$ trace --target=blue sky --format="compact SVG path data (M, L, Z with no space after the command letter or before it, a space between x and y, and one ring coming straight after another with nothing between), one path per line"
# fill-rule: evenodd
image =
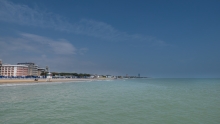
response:
M62 72L70 72L99 74L122 75L138 75L139 72L142 76L168 78L220 78L220 0L154 0L150 1L146 0L63 0L38 0L34 1L26 0L0 0L0 58L5 63L15 64L18 62L34 62L42 67L49 66L51 71Z

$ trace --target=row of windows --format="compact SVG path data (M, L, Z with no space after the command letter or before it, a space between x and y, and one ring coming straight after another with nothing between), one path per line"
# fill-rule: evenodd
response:
M15 69L13 68L1 68L4 69ZM16 68L19 69L29 69L27 68Z
M16 70L18 71L10 70L1 70L0 73L15 73L13 72L20 73L28 73L28 70ZM32 72L32 74L38 74L38 72L34 72L36 73Z
M13 68L1 68L4 69L15 69Z
M13 67L11 68L0 68L3 69L15 69ZM20 67L17 69L27 69L29 68L24 68Z
M16 71L29 71L25 69L26 70L22 70L20 69ZM1 70L4 71L15 71L13 70Z
M8 75L6 74L10 75L13 75L15 73L2 73L2 75ZM27 73L17 73L17 75L22 74L26 74L27 76Z

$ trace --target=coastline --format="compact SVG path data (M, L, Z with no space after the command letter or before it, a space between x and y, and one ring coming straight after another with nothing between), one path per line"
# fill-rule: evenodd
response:
M48 81L45 79L38 79L38 81L36 81L33 79L0 79L0 85L5 84L15 84L30 83L46 83L61 82L80 82L89 81L104 80L113 80L111 79L102 79L104 78L98 79L94 79L78 78L73 78L69 79L52 79L49 81Z

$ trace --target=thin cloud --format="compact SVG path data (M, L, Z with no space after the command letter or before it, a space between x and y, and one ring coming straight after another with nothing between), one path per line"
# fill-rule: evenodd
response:
M64 39L61 39L55 40L37 35L25 33L21 33L20 36L21 37L16 38L8 37L4 38L0 38L0 51L4 53L13 53L18 52L23 53L23 52L35 54L36 52L37 54L47 52L60 55L71 55L75 54L76 49L75 48L70 42Z
M79 49L79 54L84 55L88 50L88 48L83 48Z
M41 44L47 47L48 46L50 49L51 47L53 51L57 54L75 54L76 49L75 48L71 43L68 43L70 42L64 39L53 40L48 38L32 34L24 33L20 34L22 35L24 39L27 39L33 42L36 42ZM47 49L49 48L45 48Z
M33 34L25 33L21 33L16 37L0 37L0 59L5 63L15 64L19 62L34 62L41 67L49 66L51 72L52 71L56 71L63 72L61 71L78 72L82 72L81 67L85 67L83 68L86 69L90 67L89 65L85 65L82 61L77 60L77 55L81 55L85 54L89 50L86 48L79 48L79 50L76 49L68 40L64 39L53 39Z
M0 20L10 22L19 24L23 25L27 25L43 27L54 27L57 29L59 28L61 31L62 29L60 26L64 23L64 19L59 16L52 13L47 12L36 9L33 9L25 5L14 4L14 3L4 0L0 0ZM65 22L66 26L69 23Z
M82 19L78 22L70 23L63 17L59 15L37 9L30 8L29 6L25 5L17 4L4 0L0 0L0 20L3 21L20 24L20 25L24 25L35 26L45 28L52 28L56 30L68 32L76 34L90 36L107 40L112 41L143 41L151 43L155 43L160 42L158 43L162 42L156 38L155 37L153 41L151 37L150 37L137 34L128 34L125 32L120 31L116 29L112 26L106 23L98 21L85 19Z

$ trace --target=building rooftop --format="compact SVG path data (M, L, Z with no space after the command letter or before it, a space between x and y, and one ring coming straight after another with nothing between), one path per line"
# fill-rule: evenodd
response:
M14 66L23 67L27 67L29 66L23 65L14 65L6 64L1 65L4 66Z
M35 65L35 63L29 62L26 62L22 63L16 63L19 65Z

